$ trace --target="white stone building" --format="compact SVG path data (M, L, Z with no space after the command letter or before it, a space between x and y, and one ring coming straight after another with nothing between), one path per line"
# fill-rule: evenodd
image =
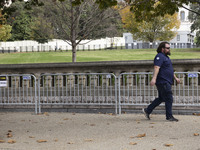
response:
M195 32L191 33L191 29L190 28L192 24L189 20L188 18L189 14L189 11L183 8L180 8L178 13L180 14L178 15L181 22L180 27L177 32L178 32L178 33L175 38L170 41L170 43L183 43L194 44L195 33L193 33Z

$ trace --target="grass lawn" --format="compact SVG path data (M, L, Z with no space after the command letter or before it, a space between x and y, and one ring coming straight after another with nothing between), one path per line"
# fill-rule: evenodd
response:
M104 50L98 51L100 50L94 51L77 51L77 62L82 62L101 61L116 61L137 60L153 60L156 54L156 50L154 49L133 49L129 50L123 49L121 50ZM71 51L65 52L67 51L63 52L38 52L18 53L1 53L0 56L0 64L14 64L33 63L45 63L66 62L72 62L72 55ZM173 59L200 59L200 48L195 48L197 49L171 49L171 54L170 58Z

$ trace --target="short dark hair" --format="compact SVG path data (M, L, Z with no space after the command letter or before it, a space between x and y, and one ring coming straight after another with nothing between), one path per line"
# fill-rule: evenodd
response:
M161 53L162 52L162 48L165 48L165 44L170 44L167 42L161 42L158 47L157 49L157 53Z

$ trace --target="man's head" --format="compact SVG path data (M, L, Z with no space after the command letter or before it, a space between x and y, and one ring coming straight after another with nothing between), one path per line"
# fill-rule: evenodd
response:
M167 42L163 42L161 43L160 43L159 47L157 49L157 53L161 53L161 52L165 54L166 55L171 55L170 50L170 44Z

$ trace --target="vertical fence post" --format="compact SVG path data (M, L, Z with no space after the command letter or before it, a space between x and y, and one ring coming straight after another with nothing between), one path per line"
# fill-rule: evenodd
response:
M118 81L117 79L118 83L118 96L119 94L118 101L119 101L118 104L119 111L119 115L121 115L121 90L120 86L121 82L120 84L121 73L118 77Z

